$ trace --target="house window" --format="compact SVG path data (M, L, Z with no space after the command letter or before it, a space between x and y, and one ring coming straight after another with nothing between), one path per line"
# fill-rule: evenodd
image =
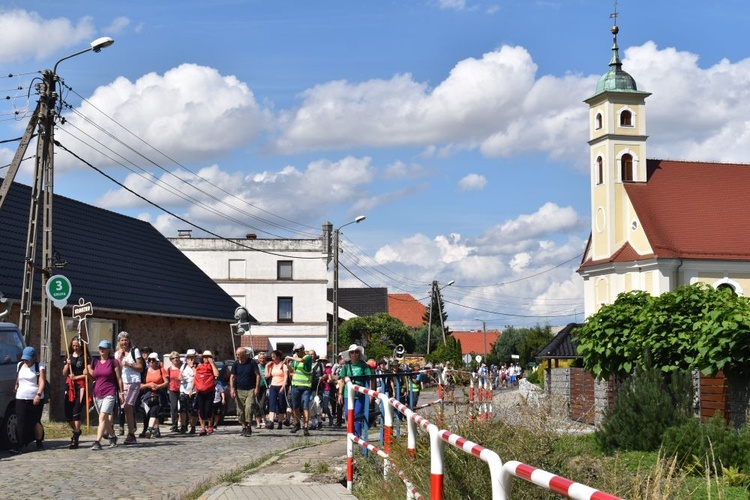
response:
M293 274L292 272L293 268L292 261L277 261L277 280L293 280Z
M627 110L623 110L620 114L620 126L625 127L631 127L633 126L632 119L632 112Z
M292 297L278 297L277 301L278 307L277 322L293 322L293 316L292 311L293 301Z
M598 112L595 118L595 129L598 130L602 128L602 114Z
M246 275L246 261L243 259L229 259L228 265L228 269L229 279L245 279Z
M624 154L621 158L621 178L623 182L633 181L633 159L632 155L628 154Z
M602 157L598 157L596 161L596 184L599 184L598 185L603 183L603 162Z

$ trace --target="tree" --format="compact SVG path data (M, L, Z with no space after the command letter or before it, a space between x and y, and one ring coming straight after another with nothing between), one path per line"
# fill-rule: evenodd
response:
M428 352L427 346L428 330L428 326L424 325L415 331L414 336L415 345L414 346L414 353L424 354ZM442 334L438 331L436 336L436 329L433 327L430 337L430 347L429 352L433 352L442 341Z
M584 367L596 376L607 377L611 374L621 377L633 373L636 367L646 368L646 360L650 357L654 366L665 372L681 370L698 369L709 375L728 368L734 374L750 373L750 303L747 298L737 296L730 290L717 289L702 283L681 287L655 298L644 292L632 292L620 294L613 304L604 306L575 332L579 355L583 356Z
M463 366L462 349L461 342L453 337L450 336L446 338L446 342L439 345L435 350L435 351L426 356L426 361L433 363L445 363L447 360L451 362L452 366L457 367Z
M510 363L514 361L511 356L515 354L519 356L518 363L525 368L542 347L548 343L552 337L550 325L543 326L537 325L532 328L518 328L511 326L507 326L492 347L492 353L497 359L498 363Z
M414 338L409 334L409 330L402 321L385 313L378 313L373 315L352 318L342 323L339 330L340 345L348 347L351 342L366 347L366 354L368 358L377 359L387 356L391 356L395 347L399 344L403 345L408 353L414 351Z
M498 359L498 363L510 363L512 360L511 355L518 354L519 350L518 349L522 339L522 334L520 330L512 326L507 326L492 347L492 351Z

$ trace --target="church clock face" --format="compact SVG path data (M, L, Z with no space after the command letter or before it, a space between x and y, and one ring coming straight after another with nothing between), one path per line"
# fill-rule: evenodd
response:
M606 214L604 208L600 206L597 208L595 218L595 228L598 233L602 233L606 226Z

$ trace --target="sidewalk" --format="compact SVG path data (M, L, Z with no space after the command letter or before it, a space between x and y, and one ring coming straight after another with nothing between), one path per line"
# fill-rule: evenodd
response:
M313 446L292 449L279 456L274 457L244 477L240 483L228 485L220 485L210 489L202 495L201 500L246 500L261 499L265 500L331 499L356 499L340 482L345 477L346 455L346 440L337 439L333 441Z

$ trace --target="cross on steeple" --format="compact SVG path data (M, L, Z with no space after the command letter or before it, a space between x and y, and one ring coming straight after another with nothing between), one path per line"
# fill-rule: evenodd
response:
M614 12L610 14L610 18L611 18L615 19L614 24L616 27L617 23L617 19L618 15L617 8L617 0L615 0L614 3Z

